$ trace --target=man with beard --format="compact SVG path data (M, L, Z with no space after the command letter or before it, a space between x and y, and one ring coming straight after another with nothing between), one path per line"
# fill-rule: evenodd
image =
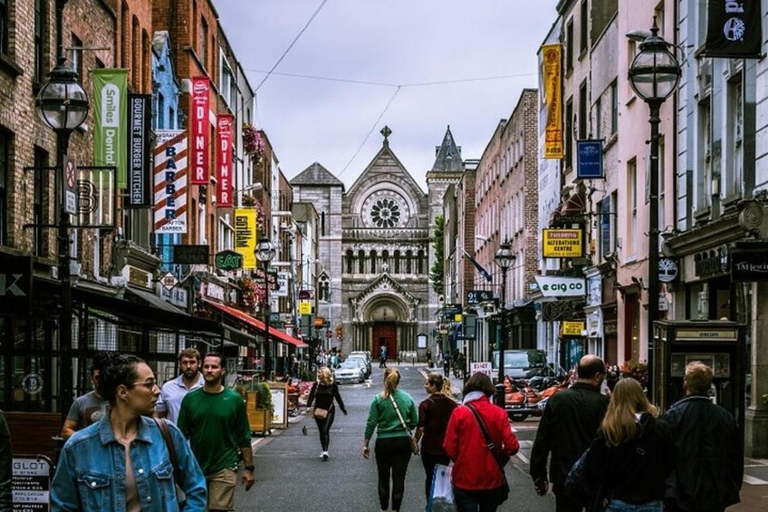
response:
M204 386L189 392L182 400L178 421L178 427L190 441L190 445L202 470L208 484L208 511L234 511L234 499L239 457L241 454L245 470L242 476L246 491L250 489L254 482L254 468L250 428L246 412L245 403L240 395L223 385L226 365L222 355L217 353L207 353L203 360L202 371L204 379Z
M188 392L203 386L205 381L199 370L200 364L200 354L196 348L186 348L180 352L178 359L181 372L180 376L165 383L162 387L160 396L158 398L154 415L157 418L165 418L177 424L181 402Z

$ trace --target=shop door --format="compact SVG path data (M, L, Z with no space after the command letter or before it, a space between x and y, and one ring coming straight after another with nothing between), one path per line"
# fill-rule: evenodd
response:
M391 361L397 359L397 325L393 322L379 322L374 324L373 331L372 356L374 360L379 360L379 351L381 346L386 346L387 348L388 359Z

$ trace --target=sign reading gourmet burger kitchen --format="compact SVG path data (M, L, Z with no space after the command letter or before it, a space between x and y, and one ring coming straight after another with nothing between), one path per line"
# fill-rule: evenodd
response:
M191 79L192 86L190 114L191 162L191 178L190 183L196 185L207 185L209 177L210 145L209 96L210 83L208 77L195 77Z
M94 97L94 166L116 166L118 187L124 189L127 185L126 169L127 143L127 74L127 69L92 69Z
M708 0L708 13L707 36L703 56L719 58L760 58L761 54L762 31L761 22L761 0Z
M128 94L129 109L129 133L128 156L129 165L128 180L128 199L126 207L151 207L150 190L150 174L149 145L151 117L151 95Z
M185 131L179 130L161 130L156 132L157 139L154 154L154 218L155 234L180 234L187 233L188 140Z
M217 202L219 207L233 207L232 191L233 187L233 154L232 147L234 120L234 116L227 114L217 116L217 133L218 137L217 154Z
M582 230L578 229L543 229L543 256L549 258L577 258L583 256Z

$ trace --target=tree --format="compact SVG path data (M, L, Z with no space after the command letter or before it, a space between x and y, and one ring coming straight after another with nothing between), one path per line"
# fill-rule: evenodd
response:
M440 295L444 295L444 216L438 215L435 220L435 238L434 242L435 262L430 271L430 279L432 282L433 290Z

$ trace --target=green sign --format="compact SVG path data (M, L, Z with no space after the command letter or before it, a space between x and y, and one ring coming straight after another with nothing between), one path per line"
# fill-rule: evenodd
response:
M234 251L225 250L216 254L215 259L215 264L216 268L226 271L241 269L243 266L243 255Z
M128 120L127 109L127 69L94 69L92 72L93 82L94 140L94 166L115 166L117 170L118 188L127 188L127 124Z

